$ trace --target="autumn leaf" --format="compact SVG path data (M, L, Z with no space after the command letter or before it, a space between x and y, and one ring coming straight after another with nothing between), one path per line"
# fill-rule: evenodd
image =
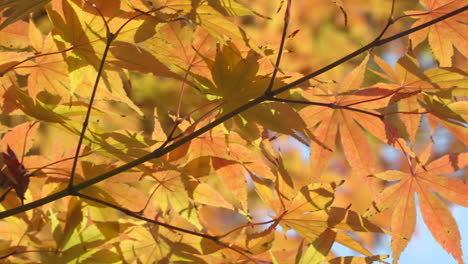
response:
M453 46L466 57L468 54L467 39L465 34L466 30L467 15L462 13L455 17L448 19L430 27L419 31L416 33L409 36L415 46L419 44L427 38L432 49L433 54L438 61L441 67L448 67L452 66L452 57L454 53L454 49ZM426 7L428 12L418 11L407 11L406 14L414 16L417 20L412 26L414 28L426 22L464 6L463 1L431 1L425 0L420 3Z
M326 168L336 149L336 138L340 137L346 159L356 172L361 175L367 175L373 171L374 167L374 163L371 149L366 136L361 126L373 134L381 135L380 139L387 143L393 141L382 128L382 121L379 117L379 113L374 110L378 104L384 104L385 100L366 104L367 100L360 96L360 92L347 94L347 92L360 89L363 81L368 58L367 56L359 66L351 72L339 83L327 88L330 92L334 92L339 94L323 94L319 93L313 88L302 93L305 98L313 102L318 101L325 103L336 105L336 107L308 106L301 110L300 114L306 123L310 133L309 135L312 149L310 157L312 172L316 181ZM351 106L356 110L341 108L347 106ZM380 97L390 94L383 92Z
M27 171L17 158L15 153L8 146L6 153L1 152L0 167L1 168L0 175L0 187L5 190L1 197L1 202L11 189L15 190L16 194L23 204L25 198L25 194L28 188L29 182L29 175Z
M336 238L336 232L330 229L326 229L325 231L316 238L306 251L302 257L299 263L318 264L323 262L331 249L332 245Z
M453 0L393 1L363 1L321 0L309 1L161 0L5 0L0 2L0 249L0 262L11 263L356 263L385 263L386 255L368 250L377 247L381 235L392 235L393 264L397 264L415 230L417 206L436 241L459 262L463 263L461 235L447 203L468 207L466 165L467 124L466 21L466 3ZM337 243L360 255L344 256ZM437 255L436 250L424 254Z
M234 43L229 42L226 46L217 45L215 59L204 58L211 72L212 82L200 76L195 76L197 83L200 87L202 92L208 94L208 99L213 100L217 99L222 100L222 106L223 112L227 112L247 101L259 96L266 88L260 85L256 85L257 80L256 76L259 68L258 60L260 56L254 52L251 52L245 57Z
M22 49L26 48L30 45L28 35L26 34L28 26L28 23L20 20L8 26L0 31L0 45L6 48L13 49ZM1 24L0 27L1 29Z
M436 196L431 192L434 191L451 202L466 206L468 185L460 180L439 175L445 175L463 169L468 163L468 157L466 153L456 154L449 154L441 157L434 161L428 162L429 153L431 149L429 145L423 154L425 158L415 165L411 173L396 173L392 171L388 171L377 174L373 176L390 181L398 181L397 183L386 188L382 193L378 194L372 208L369 209L366 215L374 214L382 211L388 208L393 208L392 220L391 222L392 232L400 235L403 237L393 237L392 244L392 249L394 252L394 263L396 263L401 253L406 247L414 231L416 215L416 210L414 194L417 194L423 218L433 236L440 245L458 261L462 263L462 254L460 244L460 236L457 225L455 221L444 203Z
M97 52L102 53L105 45L105 36L103 30L105 27L102 20L98 17L85 12L80 7L82 3L78 0L74 1L69 1L64 0L60 1L54 1L54 5L61 8L61 10L48 9L48 13L51 20L55 27L53 34L57 41L57 45L60 50L64 50L71 47L73 48L72 52L67 55L67 63L71 72L84 66L88 63L97 69L100 61Z
M465 72L448 68L436 68L427 70L421 73L419 64L415 58L408 55L399 59L394 70L381 59L375 56L373 58L385 74L373 72L392 83L378 83L371 86L390 90L395 92L390 97L389 104L396 103L400 114L400 118L404 124L410 140L414 144L416 136L421 120L423 114L426 114L452 131L461 141L466 142L464 127L454 120L465 121L456 117L457 113L448 107L444 101L454 95L463 94L467 84L467 75Z
M2 140L2 147L5 152L2 152L0 156L0 186L4 191L2 194L0 201L3 201L5 197L11 189L15 190L17 196L21 201L23 203L25 199L25 194L28 188L30 181L30 174L23 164L23 158L32 147L33 141L30 139L37 134L38 126L34 123L26 123L16 127L4 136ZM17 153L20 155L18 159Z
M25 63L20 66L15 68L16 72L23 75L28 75L28 93L35 102L38 93L42 91L47 91L51 93L60 95L63 99L67 99L72 95L72 91L68 89L69 83L67 66L63 61L62 54L58 53L49 55L37 57L32 61ZM41 32L33 22L29 22L29 36L33 48L36 54L40 55L41 54L54 53L58 51L52 38L52 35L43 36Z

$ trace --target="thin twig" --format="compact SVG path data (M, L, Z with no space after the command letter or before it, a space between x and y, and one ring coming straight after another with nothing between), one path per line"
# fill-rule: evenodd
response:
M74 158L68 186L68 188L70 191L73 187L77 164L79 159L79 155L86 130L87 130L89 119L91 115L92 108L97 90L98 85L102 75L105 63L106 58L110 47L111 42L115 39L116 35L112 34L109 27L107 22L104 17L102 13L96 5L88 0L84 1L91 6L96 10L103 21L106 29L106 44L105 48L98 70L95 81L86 115L82 127Z
M73 187L79 155L86 130L87 130L89 119L91 114L92 108L97 91L97 88L102 75L105 63L106 58L110 47L111 42L112 42L116 35L111 34L113 33L108 33L107 36L106 46L103 54L94 85L87 112L83 123L82 128L76 150L72 168L70 176L70 180L68 186L69 190Z
M290 21L291 4L292 0L288 0L288 1L285 13L284 21L284 25L281 38L281 41L278 54L276 63L274 68L273 73L268 86L265 92L266 95L270 95L271 92L273 87L280 64L283 52L286 37L287 31Z

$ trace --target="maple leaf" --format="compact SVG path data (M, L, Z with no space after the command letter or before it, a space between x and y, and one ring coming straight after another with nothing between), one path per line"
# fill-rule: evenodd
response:
M331 207L334 197L335 189L343 183L315 183L299 187L299 192L293 189L293 184L283 170L276 180L275 192L271 190L272 186L254 175L251 176L256 187L256 191L264 202L279 216L279 224L286 230L293 229L303 237L313 241L329 228L334 231L382 232L386 232L385 231L361 216L356 212L345 208ZM336 232L335 241L356 251L367 256L373 255L353 238L342 232Z
M22 49L26 48L30 45L29 40L27 33L28 23L21 21L17 21L0 31L0 46L10 49Z
M312 106L307 106L299 112L302 118L306 123L309 130L309 135L311 143L311 150L310 159L315 182L327 167L336 148L336 138L339 136L347 161L359 175L367 175L374 170L374 164L372 152L363 128L383 141L393 145L397 137L386 131L386 125L380 117L380 113L375 110L386 105L388 100L375 100L387 97L392 92L386 91L379 91L375 94L368 90L359 90L364 78L368 57L366 57L359 66L347 75L341 82L324 87L325 92L318 92L316 87L301 93L309 101L335 105L334 107ZM367 96L368 91L372 97ZM334 91L334 95L328 93ZM349 106L352 110L345 108Z
M385 255L373 255L362 242L375 242L375 233L389 233L382 228L390 218L395 263L414 231L417 195L424 220L438 242L460 262L461 254L458 230L442 198L468 207L466 183L446 175L467 165L467 154L450 154L429 163L429 150L417 156L411 148L424 145L427 126L430 134L441 124L463 143L468 143L465 58L466 6L455 0L421 0L429 12L415 13L417 1L378 3L359 1L350 5L341 0L293 1L250 1L222 0L32 0L5 0L0 2L0 131L3 149L0 153L0 196L11 192L0 205L0 259L10 263L247 263L384 263ZM427 38L439 65L456 67L423 70L411 55L400 58L394 69L377 56L392 57L404 53L399 48L408 34L416 47ZM383 159L377 153L384 147L380 142L402 150L408 160L416 162L409 170L389 171L399 161ZM360 253L363 257L335 257L331 249L336 242ZM382 82L367 87L366 68L373 69L374 63L381 69L374 77ZM291 137L311 149L310 162L303 160ZM350 171L361 176L347 180L346 190L336 191ZM358 65L351 59L370 50L373 62L367 57ZM383 33L374 41L375 23L386 22ZM326 66L317 64L348 51L348 55ZM370 194L361 188L365 183L380 188L384 191ZM277 15L268 21L249 6ZM379 226L365 217L393 208L378 216ZM287 40L283 54L274 44L279 40ZM407 54L427 55L410 45ZM419 19L409 31L408 16ZM463 146L453 142L453 152L464 151ZM365 215L360 215L360 208L373 205ZM326 170L332 157L342 155ZM377 47L394 40L395 46ZM319 75L339 82L315 79ZM33 201L24 206L17 205L25 199ZM278 64L270 62L276 54ZM284 22L290 23L292 34Z
M448 174L464 168L468 163L468 157L466 153L446 155L428 163L431 147L429 145L419 158L420 162L408 173L397 171L386 171L373 176L389 181L399 181L388 187L376 197L372 208L368 209L367 215L372 215L393 206L391 224L392 232L400 235L403 237L392 237L392 249L394 253L394 264L398 261L401 253L406 247L414 231L416 216L416 210L414 194L418 194L418 199L424 221L437 242L460 263L463 263L459 231L456 223L446 206L432 191L438 194L451 202L464 206L468 206L468 185L460 180L444 176L437 176Z
M0 201L2 201L11 189L15 190L16 194L23 204L25 198L25 194L28 189L30 181L30 174L23 164L23 158L19 160L13 148L23 156L27 153L32 146L34 141L29 138L35 136L37 132L37 126L33 123L26 123L16 127L4 136L2 140L3 149L6 149L6 152L2 152L0 156L0 187L7 190L2 195Z
M220 185L227 189L224 191L219 192L226 200L231 202L237 208L247 208L247 185L246 176L247 174L246 167L256 171L255 167L259 157L250 153L250 152L245 146L246 142L233 131L226 135L222 128L214 128L210 134L201 136L191 141L187 150L189 165L184 168L189 172L199 169L198 173L192 174L197 177L206 176L198 174L203 171L208 175L212 168L216 173ZM208 165L210 169L203 169Z
M48 8L47 10L51 21L54 25L54 29L53 34L57 41L57 45L61 51L73 46L72 52L67 57L67 62L70 73L88 64L92 65L96 70L100 62L98 54L103 52L105 45L105 26L101 18L86 12L80 6L85 5L84 1L76 0L72 1L60 0L54 0L55 9Z
M466 57L468 54L467 38L465 33L467 29L468 16L463 13L458 15L431 26L431 27L423 29L409 36L415 47L428 37L429 44L436 59L438 60L441 67L450 67L452 64L452 57L454 53L453 46L454 46ZM421 15L422 11L407 11L407 15L418 15L414 17L418 20L411 26L413 28L448 13L465 5L464 1L448 0L422 0L421 3L426 7L428 11Z
M211 72L212 82L201 76L194 76L197 84L203 93L209 94L208 99L215 100L215 99L222 100L222 112L227 112L244 103L261 95L266 88L261 85L255 85L258 80L256 77L259 67L258 59L261 57L251 50L245 58L236 45L232 42L228 42L226 46L217 45L215 58L214 60L204 57L205 62L208 66Z
M1 167L0 176L0 187L7 190L1 197L0 201L2 201L11 188L14 189L18 197L23 204L25 197L25 192L27 191L29 183L29 176L28 172L25 168L20 162L11 148L8 146L6 153L1 152L0 163L0 169Z
M29 61L15 68L16 72L23 75L29 74L28 79L28 92L31 98L35 101L38 93L42 91L47 91L53 94L56 94L65 99L71 95L71 91L68 89L69 83L67 65L64 63L62 55L58 53L45 56L36 57L33 61ZM31 44L36 54L40 54L53 53L58 51L52 38L51 34L44 37L32 20L29 24L29 37L31 40Z
M390 96L389 104L396 103L398 108L399 116L405 127L411 143L414 144L416 137L416 133L420 125L422 115L425 114L436 122L441 124L451 131L463 142L467 145L467 133L465 127L459 123L464 121L456 112L447 105L446 101L450 99L455 95L464 94L468 84L467 73L460 70L449 68L433 68L420 73L419 64L416 59L408 55L399 59L394 69L377 56L373 57L375 61L385 73L373 72L392 83L378 83L371 86L373 87L386 89L396 92ZM431 125L433 130L437 125L432 122Z
M179 76L169 70L165 65L160 62L150 53L144 49L137 46L133 44L119 41L114 41L111 45L110 51L114 57L109 59L109 63L117 67L124 68L135 71L143 72L144 73L149 72L155 75L166 77L179 78Z
M139 46L143 47L166 64L171 65L171 69L175 72L180 72L179 74L183 76L190 74L200 75L207 78L209 77L209 71L200 54L207 56L215 51L214 47L216 39L209 34L205 29L197 27L181 22L173 22L161 26L154 37L149 38L141 42L137 40ZM155 41L163 38L166 41Z

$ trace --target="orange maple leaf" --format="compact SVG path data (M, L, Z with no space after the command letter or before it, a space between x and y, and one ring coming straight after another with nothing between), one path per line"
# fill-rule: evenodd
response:
M410 140L413 145L416 139L416 133L420 125L421 119L423 114L427 114L432 128L434 128L440 123L453 133L461 141L467 143L468 135L465 127L459 124L466 121L457 112L452 110L444 101L444 99L450 98L454 95L464 95L467 83L467 73L450 68L434 68L421 72L418 61L412 57L407 55L399 59L394 69L376 55L372 57L385 74L374 71L373 72L391 83L378 83L371 86L377 88L387 89L394 92L388 103L397 103L399 117L404 124Z
M336 148L336 137L340 137L346 159L356 172L362 175L371 174L374 169L371 147L362 128L366 130L384 142L390 142L394 140L395 135L386 132L386 125L382 120L381 114L374 109L386 106L389 100L379 100L379 98L387 98L391 91L380 90L360 89L364 78L368 57L339 83L326 86L318 85L328 90L323 93L317 92L318 88L311 89L301 93L304 97L312 102L318 102L324 105L328 105L332 107L316 106L310 106L301 110L300 114L310 130L311 146L312 151L310 157L312 168L312 175L319 177L327 167ZM330 95L330 90L335 93Z
M468 207L468 185L462 181L454 178L439 176L457 171L468 165L468 153L450 154L443 156L429 163L430 145L420 156L421 161L408 173L397 171L386 171L373 176L389 181L400 181L388 187L376 197L372 208L368 209L366 216L380 212L393 206L393 213L391 221L391 231L404 237L393 236L392 249L394 253L394 264L399 258L401 253L406 247L414 231L416 219L416 210L414 194L418 193L418 199L424 221L438 243L460 263L463 263L458 226L443 201L438 198L432 191L436 192L441 196L450 201Z
M468 55L468 38L466 33L467 29L468 16L465 12L445 20L430 27L420 30L409 36L415 47L428 37L429 45L431 46L434 56L439 62L441 67L450 67L452 64L452 57L454 53L453 46L455 46L466 58ZM464 6L467 2L456 0L422 0L421 2L428 10L427 14L420 11L409 11L405 14L412 15L421 15L414 17L418 19L412 26L412 28L416 27L427 22Z

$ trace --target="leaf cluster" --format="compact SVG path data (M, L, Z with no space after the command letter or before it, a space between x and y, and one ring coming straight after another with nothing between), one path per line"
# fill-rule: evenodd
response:
M0 196L0 263L384 263L388 255L372 253L380 235L391 236L392 261L396 264L415 232L417 207L435 240L459 263L464 263L459 229L447 205L468 206L467 163L467 88L466 3L458 0L434 1L356 1L352 3L324 0L300 1L170 0L62 0L8 1L0 2ZM360 256L338 256L333 248L338 243ZM399 154L389 160L389 151ZM439 142L450 142L442 149ZM436 136L446 130L447 137Z

